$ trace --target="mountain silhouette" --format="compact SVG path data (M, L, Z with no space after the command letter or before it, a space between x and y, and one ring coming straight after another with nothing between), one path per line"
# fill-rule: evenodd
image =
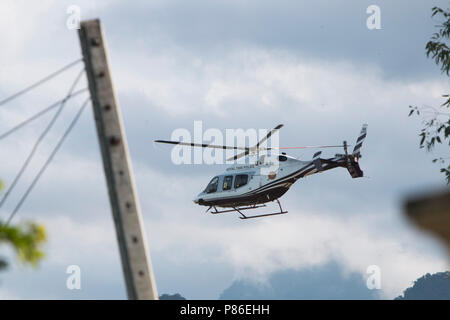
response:
M163 294L160 296L159 297L160 300L186 300L186 298L185 298L178 293L174 293L176 294Z
M253 282L249 280L239 280L234 282L220 295L219 299L281 299L285 300L304 299L378 299L378 290L369 290L366 285L366 282L362 274L356 273L346 273L340 265L334 261L323 266L299 270L288 270L276 272L269 277L268 281L263 284Z
M445 272L439 272L432 275L428 273L418 279L414 282L413 286L406 289L401 296L394 299L399 300L450 300L450 270Z

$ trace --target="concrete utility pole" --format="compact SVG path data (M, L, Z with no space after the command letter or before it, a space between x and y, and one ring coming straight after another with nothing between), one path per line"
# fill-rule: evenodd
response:
M99 19L81 22L79 35L94 112L96 125L103 162L104 169L108 187L110 202L116 230L127 291L129 299L158 299L157 291L148 250L145 232L142 226L142 219L134 182L125 133L123 127L119 105L115 95L108 63L106 44Z

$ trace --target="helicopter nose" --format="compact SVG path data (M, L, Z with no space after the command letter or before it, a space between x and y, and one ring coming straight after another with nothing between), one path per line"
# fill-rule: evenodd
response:
M193 202L197 204L202 205L204 201L203 200L200 195L198 196L194 199L193 198Z
M198 204L199 202L199 196L196 196L193 200L194 203Z

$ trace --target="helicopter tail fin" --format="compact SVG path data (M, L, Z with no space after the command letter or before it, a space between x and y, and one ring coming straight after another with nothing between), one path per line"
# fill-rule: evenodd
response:
M361 156L360 150L365 139L367 134L367 124L363 124L360 134L357 140L354 148L352 154L355 158L356 157L360 158Z
M352 155L347 156L347 160L346 167L353 179L354 178L363 177L363 172L360 167L358 161L360 157L361 159L361 151L360 151L367 134L367 124L363 124L360 134L357 139L355 146L353 150Z
M352 154L348 154L346 142L344 140L344 148L345 154L336 154L337 162L337 166L346 168L352 177L352 178L356 178L363 177L363 172L360 167L359 162L359 158L361 158L361 149L363 142L366 137L367 133L367 124L364 124L358 137L354 148Z

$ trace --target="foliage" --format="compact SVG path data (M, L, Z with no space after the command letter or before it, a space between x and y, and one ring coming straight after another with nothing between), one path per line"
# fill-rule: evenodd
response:
M46 235L45 228L35 223L29 222L16 226L12 226L6 225L0 222L0 244L8 244L12 246L17 254L19 260L24 264L35 266L39 263L44 256L44 253L41 248L46 239ZM0 266L6 267L6 262L1 260L0 261Z
M450 113L446 112L444 108L449 108L450 104L450 95L444 94L445 102L439 107L445 111L439 111L438 109L431 107L420 108L416 106L410 106L409 116L422 114L425 117L429 117L424 119L424 127L419 135L421 148L426 147L426 151L431 151L438 144L446 144L450 145ZM437 26L440 30L433 34L430 41L425 46L427 57L431 57L440 68L442 72L448 76L450 72L450 49L446 43L450 38L450 10L445 10L438 7L432 7L432 17L438 17L443 18L443 22ZM444 173L448 184L450 184L450 165L447 165L449 158L440 157L433 159L434 163L438 162L443 166L440 171Z
M0 221L0 245L4 244L8 244L12 246L17 254L19 261L32 266L36 266L41 261L44 256L44 253L41 248L46 239L46 232L44 227L35 223L29 222L16 226L7 225ZM6 268L8 263L0 258L0 270ZM2 183L0 179L0 189L2 189Z

